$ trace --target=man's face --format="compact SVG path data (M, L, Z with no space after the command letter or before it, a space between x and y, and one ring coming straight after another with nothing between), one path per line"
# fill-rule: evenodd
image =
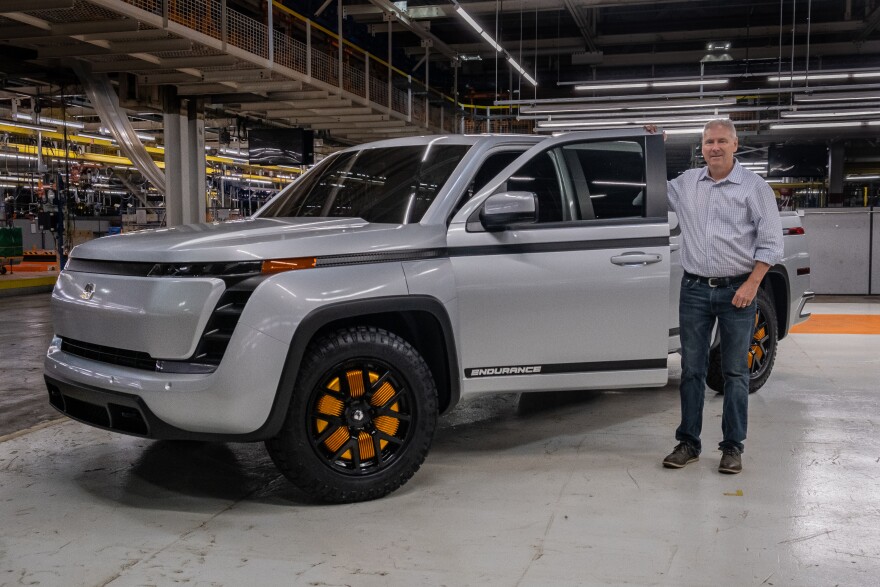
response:
M734 155L738 147L738 140L730 130L723 126L711 126L703 132L702 149L702 154L713 177L718 173L728 173L734 165Z

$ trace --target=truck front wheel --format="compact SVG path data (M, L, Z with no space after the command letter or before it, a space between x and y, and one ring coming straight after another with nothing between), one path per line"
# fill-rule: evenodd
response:
M757 308L755 318L755 327L747 358L750 374L749 392L753 393L762 387L769 377L775 361L778 339L778 326L775 308L771 294L762 287L757 294ZM707 385L713 390L722 394L724 381L721 365L721 356L720 347L715 347L710 352Z
M429 368L417 351L399 336L379 328L359 327L339 330L314 342L305 353L286 419L279 434L265 444L278 469L296 485L315 498L329 502L358 502L382 497L406 483L420 467L428 452L437 422L437 390Z

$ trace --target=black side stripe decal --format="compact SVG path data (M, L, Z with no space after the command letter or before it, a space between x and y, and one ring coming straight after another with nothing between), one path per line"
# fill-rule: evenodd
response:
M626 247L660 247L669 245L669 237L646 237L630 239L614 239L516 244L471 246L370 253L363 253L321 256L317 258L316 267L328 267L349 265L418 260L437 258L447 258L471 256L487 256L598 250L612 249Z
M583 373L661 369L665 369L667 365L667 358L653 359L622 361L588 362L539 365L521 365L468 368L464 369L466 378L477 378L499 376L552 374Z
M628 247L660 247L669 245L669 237L645 237L641 238L575 241L471 246L465 247L442 247L423 249L317 256L315 267L332 267L443 258L526 254L601 250ZM221 277L227 275L243 277L260 274L260 261L240 262L188 262L166 263L109 261L73 258L68 261L66 270L100 274L123 275L145 277ZM191 274L179 275L172 270L179 266L191 267L195 265L203 265L202 269Z

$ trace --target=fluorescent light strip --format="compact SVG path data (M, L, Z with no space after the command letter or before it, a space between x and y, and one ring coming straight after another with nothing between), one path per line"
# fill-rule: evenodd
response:
M865 94L861 95L841 94L829 94L827 95L797 95L793 98L795 102L804 102L808 103L817 102L835 102L858 101L863 101L880 100L880 94Z
M100 135L96 135L88 133L84 133L80 132L81 133L77 133L77 136L90 139L101 140L105 140L110 142L114 142L114 138Z
M482 27L459 5L455 7L456 12L475 30L479 33L482 33L483 31Z
M4 125L32 130L40 131L49 132L55 131L55 128L40 125L23 123L16 122L10 121L4 119L0 119L0 124Z
M648 82L635 82L633 83L605 84L575 85L574 90L596 90L619 89L649 88Z
M563 122L539 121L536 127L543 128L574 128L600 126L608 126L631 125L632 123L628 121L607 121L585 122Z
M880 179L880 175L850 175L845 178L847 180L869 180Z
M860 72L858 73L853 73L852 76L854 78L861 78L880 77L880 72Z
M838 74L816 74L794 75L772 76L768 76L768 82L806 81L807 79L812 80L834 80L849 79L851 74L847 73L840 73Z
M819 112L815 113L789 112L782 112L781 115L784 118L830 118L839 117L862 116L871 116L880 115L880 110L863 110L865 111L837 112L833 112L823 113Z
M74 128L78 128L79 129L84 128L84 124L76 122L69 122L57 119L42 117L40 117L40 123L45 124L52 124ZM16 118L20 120L29 121L33 120L31 116L23 113L16 113Z
M728 79L714 79L710 80L693 80L671 81L666 81L652 82L651 87L672 87L681 86L700 85L698 86L707 85L724 85L728 83Z
M803 129L826 128L863 126L866 123L859 121L839 121L841 122L825 123L814 123L792 124L776 124L770 125L770 129L786 130L787 129ZM880 120L876 122L880 125Z
M690 80L655 81L651 82L630 82L603 84L592 84L578 85L574 86L574 90L595 90L618 89L630 89L656 87L654 88L667 87L694 86L715 85L723 85L728 83L729 79L717 79L701 80L696 79Z
M702 134L704 129L701 127L695 127L693 128L669 129L665 129L664 131L667 135L686 134Z
M537 86L537 82L516 62L514 58L509 56L508 60L512 67L518 71L528 81L534 86Z
M502 52L502 47L485 31L483 31L479 34L498 52Z

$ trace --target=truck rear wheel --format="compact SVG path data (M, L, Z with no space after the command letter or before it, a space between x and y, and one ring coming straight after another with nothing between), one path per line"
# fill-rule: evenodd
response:
M315 498L329 502L355 502L379 498L395 490L408 481L419 468L427 455L437 423L437 390L429 368L417 351L399 336L379 328L359 327L340 330L313 343L305 353L286 419L279 434L265 444L278 469L296 485Z
M778 339L778 326L775 308L771 294L766 290L762 288L758 290L754 332L747 359L750 373L749 392L754 393L763 386L769 377L775 361ZM722 394L724 381L721 365L721 356L720 347L715 347L710 352L707 385L713 390Z

